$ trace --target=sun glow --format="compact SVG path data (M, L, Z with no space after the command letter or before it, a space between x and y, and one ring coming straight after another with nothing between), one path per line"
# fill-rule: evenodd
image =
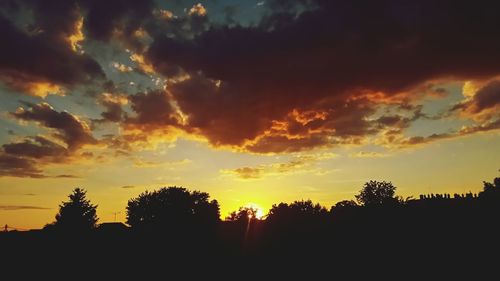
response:
M258 205L254 203L248 203L245 207L254 209L256 210L255 217L257 219L263 219L265 215L263 209L263 208ZM249 215L249 218L251 218L251 215Z

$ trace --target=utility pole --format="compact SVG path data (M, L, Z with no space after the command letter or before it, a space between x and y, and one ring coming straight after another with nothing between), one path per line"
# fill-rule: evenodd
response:
M113 212L114 216L114 222L116 222L117 216L117 214L121 214L121 212Z
M8 230L8 226L6 223L4 227L4 232L7 232Z

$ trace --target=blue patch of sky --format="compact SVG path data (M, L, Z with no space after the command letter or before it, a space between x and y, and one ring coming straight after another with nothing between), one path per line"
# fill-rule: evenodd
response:
M459 119L454 116L452 117L445 117L451 107L465 98L462 93L463 82L455 82L453 83L448 83L434 86L437 88L442 88L448 93L447 96L441 99L429 98L423 101L423 112L429 116L443 116L435 120L431 120L423 118L417 120L406 130L405 134L409 136L428 136L433 134L446 133L451 133L455 132L465 125L469 125L474 124L472 120Z
M191 7L199 3L200 3L206 8L208 16L211 22L217 24L223 24L228 23L228 19L230 18L240 25L245 26L252 26L258 24L266 12L266 1L254 1L242 0L238 1L232 0L217 0L199 1L193 0L179 1L168 1L162 0L157 2L159 7L170 11L177 16L185 16Z

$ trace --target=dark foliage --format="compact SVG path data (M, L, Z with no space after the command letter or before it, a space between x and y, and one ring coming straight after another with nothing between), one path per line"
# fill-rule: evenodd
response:
M177 187L164 188L153 192L146 192L128 202L128 227L121 224L106 224L94 231L83 236L67 235L55 235L50 231L0 233L0 246L6 252L22 255L23 264L44 264L46 268L56 261L60 268L74 268L74 264L94 262L103 268L127 268L115 274L136 273L140 275L180 273L184 276L203 275L214 272L229 273L235 271L246 276L271 272L289 276L298 270L308 274L327 273L376 276L406 276L396 272L416 274L440 270L448 275L466 271L483 272L489 268L496 268L491 264L500 247L497 223L500 210L499 186L500 178L496 178L492 183L484 182L484 190L477 195L471 193L460 195L441 194L421 195L418 199L400 200L395 194L395 188L390 183L380 184L367 183L360 194L368 190L382 199L361 201L362 205L350 200L340 201L328 212L326 208L309 200L273 205L266 220L254 219L255 209L241 208L229 216L226 221L219 221L218 204L205 193L193 192ZM76 190L62 206L61 210L69 208L73 201L89 203L82 190ZM57 226L68 217L66 211L61 211ZM460 267L455 272L448 269ZM380 188L386 190L377 193Z
M209 201L209 194L197 191L189 191L184 188L178 187L169 187L150 192L147 191L141 194L136 198L130 199L127 206L127 222L132 228L141 229L161 229L174 231L192 227L212 227L216 225L219 220L219 203L215 200Z
M57 220L51 225L47 225L46 228L55 230L75 232L76 233L88 231L96 228L96 226L98 219L96 213L97 205L92 205L88 199L86 199L86 190L79 188L75 188L69 196L69 200L63 203L59 207L59 211L55 218Z
M355 196L359 204L365 206L374 206L388 204L398 204L399 200L395 195L396 187L390 182L380 181L370 181L365 184L363 188L358 195Z
M228 217L226 217L225 221L246 223L251 220L257 219L257 215L258 209L251 207L240 207L238 211L234 211L230 213Z

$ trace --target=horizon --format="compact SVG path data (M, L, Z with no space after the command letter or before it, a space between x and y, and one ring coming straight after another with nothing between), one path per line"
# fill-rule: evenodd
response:
M407 2L392 0L375 3L350 3L342 0L252 1L209 0L205 1L135 1L53 0L48 5L41 0L8 0L0 3L0 33L4 37L0 47L0 224L23 229L38 229L53 221L59 205L75 187L84 188L91 202L98 205L97 214L101 222L125 221L127 201L145 191L173 185L206 192L220 203L222 219L243 206L256 206L265 215L274 203L308 200L329 207L342 200L352 200L368 180L389 181L397 187L396 193L404 198L424 194L479 193L483 180L488 182L500 175L500 46L498 4L483 0L465 6L450 0Z

